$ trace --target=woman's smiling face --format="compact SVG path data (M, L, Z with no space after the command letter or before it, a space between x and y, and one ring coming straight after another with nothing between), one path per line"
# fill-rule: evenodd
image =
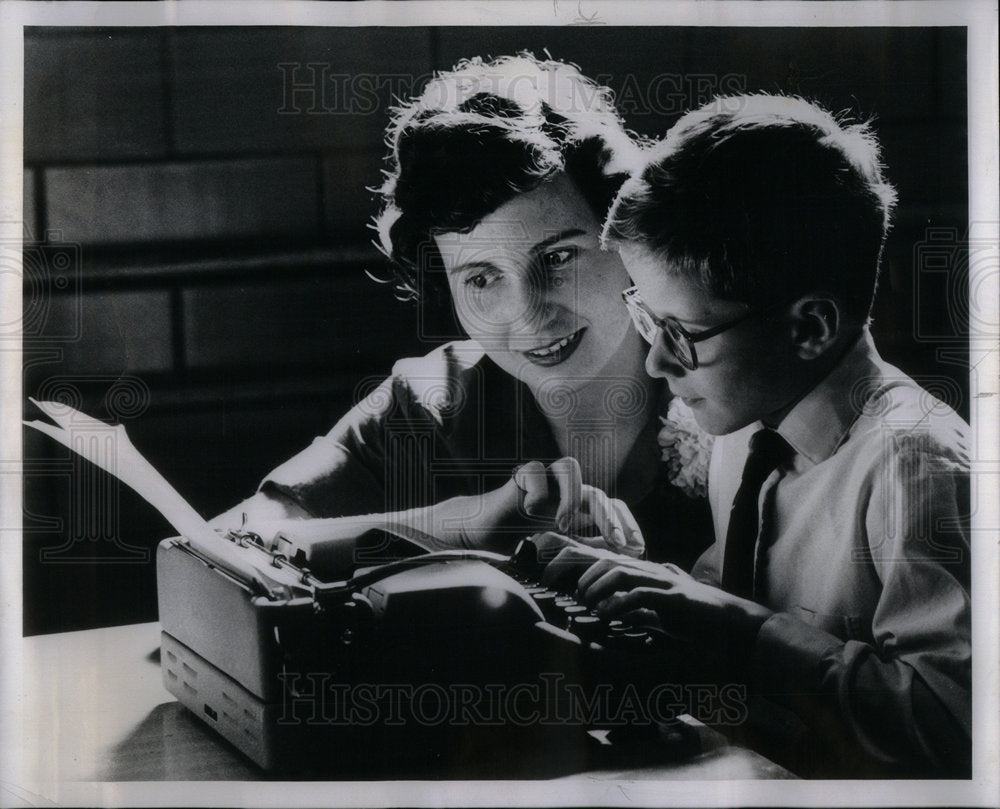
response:
M563 174L533 190L518 196L496 209L467 233L445 233L434 236L443 261L456 314L467 333L480 344L495 363L533 389L554 376L575 387L605 372L618 353L639 344L619 295L630 282L619 255L599 249L599 222L574 184Z

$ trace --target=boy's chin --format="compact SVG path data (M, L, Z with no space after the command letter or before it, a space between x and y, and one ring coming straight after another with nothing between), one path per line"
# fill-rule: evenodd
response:
M716 436L725 434L732 431L727 429L718 420L695 413L694 418L701 430L710 435Z
M721 414L713 411L709 408L704 406L704 401L701 408L696 406L691 408L694 417L699 426L705 433L715 436L725 435L734 432L751 423L753 419L737 418L729 414Z

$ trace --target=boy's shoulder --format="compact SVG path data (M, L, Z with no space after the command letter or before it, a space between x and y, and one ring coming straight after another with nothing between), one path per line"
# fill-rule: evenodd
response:
M882 454L895 454L932 456L950 460L967 466L970 452L970 427L951 406L920 385L912 378L898 369L879 359L876 363L877 373L871 378L863 380L858 392L860 406L858 416L847 438L852 441L877 442L882 448Z
M836 465L851 461L867 466L883 464L888 456L932 456L963 465L968 465L970 442L969 427L951 406L920 385L911 377L882 359L867 330L846 353L828 375L797 403L777 429L791 445L814 465L832 461ZM951 386L940 386L942 390L951 391Z
M969 427L952 407L921 386L911 377L882 359L866 329L844 354L830 372L791 409L777 429L793 448L811 464L842 464L849 460L870 466L890 455L920 453L949 458L958 463L967 463L969 454ZM950 391L954 386L939 385L942 390Z

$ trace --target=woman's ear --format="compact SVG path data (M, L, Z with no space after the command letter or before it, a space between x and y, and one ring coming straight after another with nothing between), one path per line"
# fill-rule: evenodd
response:
M827 297L808 296L799 299L792 304L789 311L792 330L792 337L798 356L805 360L815 359L823 354L835 343L843 328L843 319L840 306L834 299Z

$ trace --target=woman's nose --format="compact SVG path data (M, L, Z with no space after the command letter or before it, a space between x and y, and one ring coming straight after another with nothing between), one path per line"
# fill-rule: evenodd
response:
M655 378L664 378L677 377L683 375L685 369L678 361L671 350L666 344L662 333L658 333L648 351L645 364L647 374Z
M547 321L551 307L550 296L546 290L542 288L530 278L522 278L510 286L506 306L511 331L532 334Z

